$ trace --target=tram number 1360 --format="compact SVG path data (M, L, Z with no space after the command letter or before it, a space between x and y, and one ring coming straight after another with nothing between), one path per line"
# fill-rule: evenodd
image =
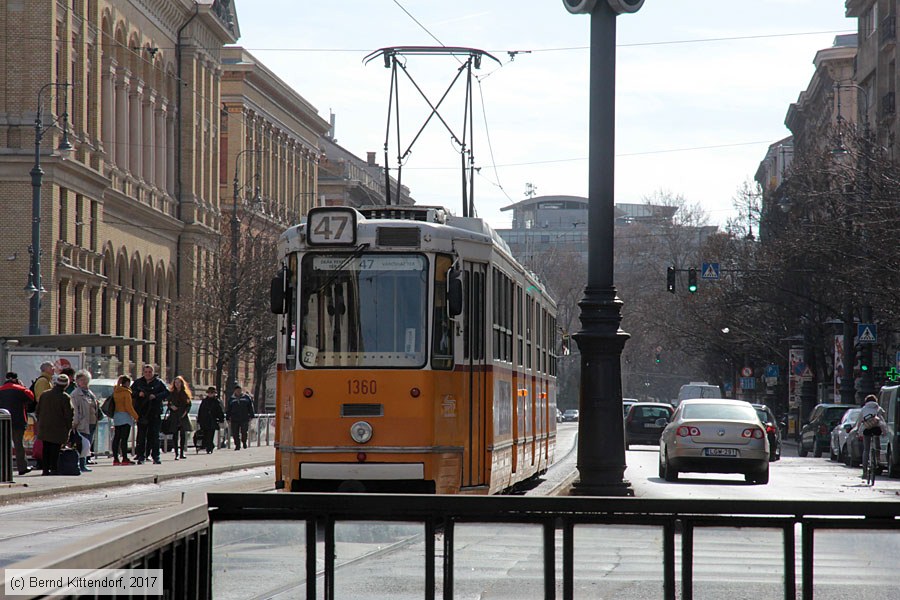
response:
M368 395L375 394L377 390L376 380L369 380L351 379L347 381L348 389L348 393L353 394Z

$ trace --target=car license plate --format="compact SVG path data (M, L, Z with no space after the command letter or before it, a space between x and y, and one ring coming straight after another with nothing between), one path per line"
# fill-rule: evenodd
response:
M728 448L704 448L704 455L709 456L717 456L734 457L738 456L738 452L736 449Z
M655 423L644 423L643 426L645 428L657 428L657 427Z

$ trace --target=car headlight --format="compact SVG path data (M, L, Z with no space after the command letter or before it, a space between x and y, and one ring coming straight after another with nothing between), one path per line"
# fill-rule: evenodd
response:
M372 438L373 432L373 428L368 422L362 421L358 421L351 426L350 431L351 438L356 442L362 444L367 443Z

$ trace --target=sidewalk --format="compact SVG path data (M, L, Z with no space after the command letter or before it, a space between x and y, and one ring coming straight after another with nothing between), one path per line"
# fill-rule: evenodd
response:
M218 449L209 455L202 451L198 454L192 448L186 455L186 459L175 461L172 451L161 455L162 464L156 465L149 461L141 465L113 466L111 457L101 457L97 459L98 464L89 466L93 472L83 473L79 476L42 476L39 469L23 476L14 473L14 483L0 484L0 505L5 504L30 501L36 498L103 488L152 483L181 478L200 476L269 465L274 466L274 446L252 446L247 449L236 451L228 448Z

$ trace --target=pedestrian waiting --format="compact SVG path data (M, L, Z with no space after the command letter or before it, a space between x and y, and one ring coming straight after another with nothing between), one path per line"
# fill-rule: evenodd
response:
M70 384L69 378L66 374L60 373L54 377L52 387L40 396L36 409L36 416L38 424L39 438L43 444L43 468L42 475L53 475L58 474L58 460L61 448L69 439L69 435L73 428L74 416L74 410L70 396L65 391Z
M0 388L0 409L5 409L10 413L11 419L13 442L17 469L20 476L26 474L32 470L28 465L23 441L25 431L27 427L27 408L34 403L33 393L22 385L16 372L7 372L5 382Z
M139 418L133 404L131 385L131 379L126 375L122 375L118 379L114 388L112 400L114 404L113 423L115 431L112 443L113 465L116 466L133 464L128 455L128 443L131 430Z
M224 422L225 417L217 391L216 387L211 386L207 388L206 395L202 400L198 410L197 419L197 423L199 428L198 432L202 446L208 455L213 452L215 443L215 435L219 429L219 425Z
M87 459L90 454L92 437L96 427L100 410L99 403L95 395L90 389L91 374L85 370L80 370L75 375L75 386L70 394L74 411L74 425L76 431L82 439L77 450L79 450L79 469L83 472L93 471L87 465Z
M190 387L182 376L176 376L172 383L168 399L167 432L173 435L175 460L186 459L185 448L187 441L187 435L192 429L188 414L191 406L192 393Z
M228 405L227 416L230 426L236 451L241 449L241 443L244 449L248 448L248 441L249 423L255 416L254 405L253 400L249 394L244 393L240 385L235 385Z

